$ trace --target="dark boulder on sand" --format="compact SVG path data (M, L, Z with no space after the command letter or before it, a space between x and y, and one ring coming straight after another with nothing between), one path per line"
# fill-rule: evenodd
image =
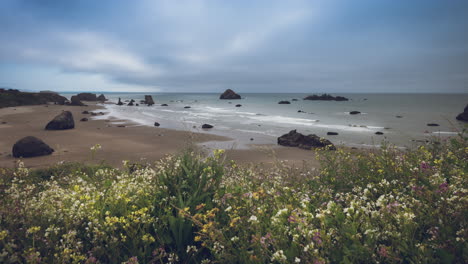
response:
M348 101L349 99L345 97L340 96L336 96L336 97L329 94L316 95L314 94L315 95L310 95L302 99L305 100L311 100L328 101Z
M287 101L279 101L278 104L291 104L291 102Z
M161 106L168 106L168 104L161 104Z
M146 105L151 106L155 104L153 99L151 95L145 95L145 104L148 104Z
M232 90L231 89L227 89L224 93L220 95L220 99L230 99L228 100L235 99L241 99L241 96L236 93Z
M89 111L83 111L82 114L90 114Z
M464 108L464 112L459 114L460 115L457 115L456 119L460 121L468 122L468 105Z
M208 129L213 128L213 125L207 124L203 124L202 127L204 129Z
M350 111L349 114L354 115L361 114L361 112L359 111Z
M72 113L69 111L64 111L58 115L46 125L45 129L48 130L58 130L73 129L75 125Z
M49 146L41 140L35 137L31 136L27 136L17 141L14 145L12 149L12 153L13 157L17 158L24 157L22 158L34 157L38 156L49 155L55 151Z
M291 130L290 132L281 136L277 140L278 144L283 146L298 147L304 149L322 148L326 147L331 150L336 150L336 147L328 140L320 137L314 134L307 135L307 136L297 132L296 130Z
M80 119L81 122L85 122L88 121L88 118L84 118Z

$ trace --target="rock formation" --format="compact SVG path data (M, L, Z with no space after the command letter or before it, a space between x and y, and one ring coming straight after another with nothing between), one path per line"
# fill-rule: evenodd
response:
M19 90L11 89L0 89L0 108L5 107L10 107L26 105L39 105L43 104L52 103L56 104L63 105L68 101L68 99L55 93L51 92L38 93L20 92Z
M85 106L78 97L79 96L72 96L71 99L71 101L69 105L74 106Z
M224 93L220 95L220 99L230 99L228 100L235 99L241 99L241 96L236 93L232 90L231 89L227 89Z
M102 94L98 96L97 99L98 101L103 102L107 101L106 97Z
M154 103L153 99L151 95L145 95L145 104L147 104L149 106L154 105Z
M24 158L40 156L46 155L50 155L54 150L49 146L41 140L35 137L31 136L27 136L17 141L14 145L12 149L12 153L13 157L18 158L22 157Z
M322 148L326 147L331 150L336 150L335 146L327 139L321 138L314 134L307 135L307 136L297 132L296 130L291 130L290 132L279 137L277 141L278 144L283 146L298 147L303 149Z
M460 121L468 122L468 105L464 108L464 112L463 112L458 115L457 115L456 119Z
M123 106L122 100L121 102L121 98L119 98L118 101L117 105L121 106L122 104Z
M45 129L48 130L58 130L73 129L75 125L72 113L69 111L64 111L58 115L46 125Z
M310 95L302 99L305 100L313 100L330 101L347 101L350 99L341 96L337 96L335 97L329 94L324 94L320 95Z
M213 125L207 124L203 124L202 127L204 129L208 129L213 128Z
M96 94L90 93L81 93L77 94L78 99L82 101L96 101L98 100Z

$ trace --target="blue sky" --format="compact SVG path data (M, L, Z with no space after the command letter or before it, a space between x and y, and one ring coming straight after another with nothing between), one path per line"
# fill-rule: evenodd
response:
M358 92L468 92L468 0L330 0L288 1L156 0L84 0L76 1L44 0L1 0L0 5L0 86L27 90L88 91L107 91L218 92L228 88L241 92L330 92L335 93Z

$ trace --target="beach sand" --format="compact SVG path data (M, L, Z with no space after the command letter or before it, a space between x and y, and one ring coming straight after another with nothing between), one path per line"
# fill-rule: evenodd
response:
M26 136L34 136L41 139L55 150L52 155L21 159L28 168L39 168L62 162L104 163L121 168L123 159L133 162L152 162L160 159L167 155L182 151L186 148L203 142L226 141L232 139L209 134L173 130L155 127L140 126L125 120L93 120L91 115L81 113L85 111L101 112L101 108L89 102L89 106L84 107L53 105L27 106L4 108L0 108L0 167L14 167L19 159L12 157L11 152L12 147L16 141ZM314 152L295 148L280 147L272 145L253 145L251 149L230 149L226 151L228 160L234 160L243 164L249 163L270 165L279 160L284 160L289 163L298 165L306 162L309 166L317 167L317 162L314 156ZM67 130L48 131L44 129L47 123L63 110L72 111L75 122L75 128ZM102 147L93 154L90 148L98 143ZM84 123L79 120L85 116L90 120Z

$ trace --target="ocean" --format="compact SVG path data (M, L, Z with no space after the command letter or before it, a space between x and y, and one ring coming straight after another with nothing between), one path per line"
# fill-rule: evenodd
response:
M336 94L349 98L351 101L310 101L301 99L310 94L284 93L279 94L251 93L242 93L243 100L219 100L219 93L153 93L152 96L156 104L150 107L145 105L135 106L118 106L114 104L104 104L106 115L95 117L101 119L126 119L145 126L154 126L154 122L158 122L164 128L208 133L230 137L233 141L225 142L223 147L245 148L250 144L276 144L277 137L294 129L304 134L316 134L331 140L334 144L355 147L366 147L379 146L384 141L403 147L412 147L433 137L444 138L456 135L465 125L455 119L456 115L462 112L468 101L468 94ZM146 93L104 93L109 102L117 103L119 97L123 101L133 99L138 103L143 100ZM213 129L201 129L201 124L213 124ZM292 104L277 104L282 100L289 100ZM361 111L359 115L350 115L349 111ZM337 136L328 136L326 132L338 132ZM427 126L428 123L436 123L440 126ZM383 132L383 135L376 135L375 132ZM239 103L242 107L235 107ZM63 95L69 97L69 93Z

